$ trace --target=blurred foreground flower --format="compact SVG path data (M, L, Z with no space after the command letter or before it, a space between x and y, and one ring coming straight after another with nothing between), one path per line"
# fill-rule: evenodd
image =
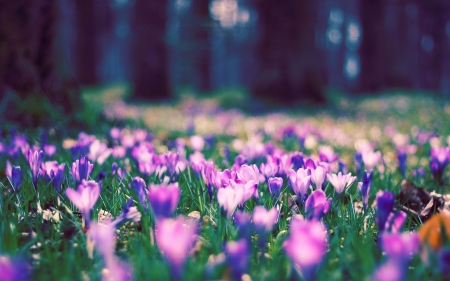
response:
M378 268L373 275L373 281L399 281L406 280L407 274L407 266L412 256L418 252L420 245L419 235L416 233L383 233L380 237L380 245L388 260Z
M156 242L163 256L170 265L174 280L180 280L183 275L184 268L184 264L194 243L196 238L197 228L197 224L187 224L184 217L181 216L175 219L163 219L156 222Z
M301 272L305 280L314 280L316 267L319 265L326 251L327 245L327 231L324 225L320 222L315 220L311 221L303 220L299 218L295 217L292 221L290 229L290 235L283 245L284 250L293 263L295 268Z
M13 260L9 258L6 256L1 256L0 254L0 280L5 281L24 281L29 280L28 274L28 270L22 262L18 260Z
M230 266L232 276L231 280L242 280L242 275L248 272L248 269L250 265L250 253L251 249L249 243L246 239L243 238L239 240L227 242L225 247L226 257L228 262L229 268Z

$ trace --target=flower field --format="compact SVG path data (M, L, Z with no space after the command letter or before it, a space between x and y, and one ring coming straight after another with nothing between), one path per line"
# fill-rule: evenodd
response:
M113 125L98 124L98 132L78 132L73 136L62 136L53 129L20 131L4 124L0 140L0 280L328 280L450 280L450 168L450 107L432 99L400 95L388 98L342 99L329 107L248 112L244 109L227 109L213 100L194 101L186 98L174 105L130 105L118 100L104 106L104 114Z

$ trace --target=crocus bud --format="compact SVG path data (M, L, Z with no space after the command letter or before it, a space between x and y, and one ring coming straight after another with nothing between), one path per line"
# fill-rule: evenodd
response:
M370 196L370 190L372 178L372 172L371 170L369 174L366 170L363 175L363 182L359 182L358 184L358 188L360 191L362 198L364 210L364 212L366 212L368 204L369 194Z
M11 182L14 189L17 190L19 189L23 179L22 176L22 171L20 166L12 166L11 175Z
M157 218L165 218L170 217L177 207L181 192L178 186L178 182L173 184L163 185L150 185L148 194L151 207L154 213Z
M244 185L236 185L234 188L230 187L223 188L219 188L217 194L217 199L219 204L224 210L227 214L228 217L231 217L236 207L243 201L244 195Z
M131 186L138 197L140 203L145 210L147 208L146 199L146 186L145 182L142 178L138 177L134 177L132 181Z
M91 164L86 156L82 157L81 157L72 164L72 174L74 178L77 182L78 183L82 182L84 180L88 180L88 178L93 169L93 164Z
M281 191L283 184L283 179L279 177L268 178L268 185L269 191L273 198L274 197L278 197L278 196L281 192Z
M313 170L311 172L311 180L315 185L316 189L322 189L322 186L325 180L326 174L324 167L318 166Z
M33 183L35 189L37 192L37 180L39 175L39 171L42 163L43 157L43 152L42 150L38 151L33 151L31 148L28 152L27 156L29 165L32 173Z
M393 193L387 191L383 191L379 190L376 196L377 208L377 222L380 231L383 231L385 227L387 219L388 219L389 215L392 211L394 206L395 198Z
M399 169L401 173L403 178L405 178L406 174L406 165L407 155L405 151L399 150L397 153L397 158L399 166Z

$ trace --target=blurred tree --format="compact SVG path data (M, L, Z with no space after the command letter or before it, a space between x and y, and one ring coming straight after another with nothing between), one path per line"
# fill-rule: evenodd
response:
M432 90L441 90L441 82L443 77L444 67L446 60L449 47L448 42L448 34L446 38L446 30L450 17L450 2L445 0L430 0L428 1L419 1L419 15L421 24L420 37L420 45L421 49L419 66L421 82L421 88Z
M133 38L131 44L132 81L134 89L133 94L133 99L160 100L170 98L171 94L169 85L168 60L168 52L165 40L166 36L167 12L168 0L151 1L147 0L136 0L134 4L134 17L132 25Z
M75 73L75 77L78 83L82 85L96 85L99 81L96 69L98 63L97 42L98 28L96 21L95 6L97 1L87 0L73 0L75 17L75 30L76 36L74 42L74 49L75 63L74 67Z
M275 4L272 0L255 1L255 6L258 12L258 18L260 29L260 39L257 49L259 72L253 91L254 96L267 99L277 99L284 102L290 102L302 100L307 100L320 103L325 101L324 89L325 85L322 57L316 46L316 25L318 13L316 1L300 1L294 0L280 1Z
M80 99L78 95L71 87L67 87L56 71L58 59L55 53L55 40L57 32L58 14L58 0L9 0L0 2L0 56L0 93L2 97L7 93L6 98L1 100L0 113L6 120L28 126L52 125L53 117L59 118L64 114L70 115L79 109Z
M386 85L385 55L387 50L385 47L388 42L386 42L386 31L384 27L384 16L386 12L386 0L366 0L362 1L359 1L359 10L361 22L362 34L362 41L359 51L360 55L361 67L359 79L359 92L373 92L383 90Z
M192 24L191 28L192 32L192 39L194 42L194 72L197 78L197 88L202 94L211 90L211 68L210 70L211 61L210 29L212 22L209 12L209 8L210 0L197 0L192 2L191 6Z

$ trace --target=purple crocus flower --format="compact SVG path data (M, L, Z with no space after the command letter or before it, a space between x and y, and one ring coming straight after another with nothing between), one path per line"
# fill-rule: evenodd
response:
M25 281L30 280L29 277L29 273L25 263L16 258L17 259L10 259L9 257L5 256L0 256L0 276L2 281Z
M409 232L401 233L389 233L383 232L380 237L380 244L381 248L386 255L389 259L393 259L402 264L406 263L410 260L411 256L417 253L420 247L421 242L418 233Z
M116 219L112 222L111 221L111 226L113 226L116 228L128 221L139 222L141 218L141 214L137 209L136 207L132 206L133 202L133 198L130 198L127 202L124 207L124 209Z
M307 169L299 168L296 173L294 170L290 170L288 174L289 180L289 184L291 188L299 199L303 201L306 198L308 189L310 188L311 180L311 170Z
M242 211L237 211L234 216L235 221L238 228L239 237L247 239L249 241L251 241L252 228L250 223L251 219L251 215L249 213Z
M184 217L179 217L175 219L164 219L156 221L156 243L162 254L169 264L171 268L174 280L180 280L183 275L183 267L189 252L193 246L196 238L197 229L197 225L186 223Z
M39 175L39 171L42 163L43 157L43 152L42 150L38 151L33 151L31 148L28 152L27 157L30 168L32 173L33 183L35 189L37 192L37 180Z
M111 174L114 175L112 176L117 175L117 177L120 181L124 176L124 173L122 169L123 168L118 167L118 165L115 161L112 165L111 170Z
M309 221L296 218L293 218L290 229L290 235L283 245L284 250L293 263L295 268L301 272L305 280L314 280L314 275L316 267L318 266L326 252L327 244L327 231L325 227L321 222L313 220Z
M329 146L322 146L319 151L319 155L320 161L330 163L332 163L338 160L339 159L339 155L333 151L333 149Z
M155 215L158 219L170 217L177 207L181 192L178 186L178 183L172 183L174 184L162 185L150 185L148 193L150 205Z
M227 242L225 249L228 264L230 268L232 277L231 280L242 280L242 275L249 271L248 270L250 265L250 254L251 248L247 239L242 238L241 240Z
M100 195L100 191L101 189L99 184L94 181L89 181L83 180L76 190L69 188L65 191L67 196L76 207L80 210L87 225L90 220L90 213L94 206Z
M177 170L179 158L180 157L178 153L173 152L169 152L163 155L164 163L167 167L167 170L170 177L175 176L173 175L178 174L179 171Z
M283 179L279 177L268 178L268 187L269 191L273 198L274 197L278 197L278 196L281 192L281 191L283 184Z
M14 166L8 161L6 161L6 168L5 173L11 184L14 190L15 190L19 189L22 182L22 171L20 166Z
M65 172L65 165L63 162L60 166L56 161L48 161L43 163L42 164L42 169L45 173L47 181L52 183L53 186L58 193L61 193L62 185L65 179L64 170Z
M362 158L362 153L360 152L356 152L354 156L354 160L356 168L356 175L359 177L361 175L362 165L363 165Z
M335 189L336 193L341 194L342 192L346 193L344 192L353 184L356 179L356 177L352 177L350 172L349 174L343 175L340 171L337 175L335 174L327 174L327 178L330 183L332 184Z
M347 166L344 162L340 161L338 163L338 172L340 172L344 174L347 174ZM358 173L357 174L358 176Z
M306 218L310 220L314 219L319 220L326 214L327 214L330 209L332 201L331 197L328 201L326 198L326 194L320 189L316 189L318 190L313 191L309 197L307 199L305 203L305 208Z
M308 158L305 162L304 167L305 169L308 168L311 170L314 170L316 167L317 166L314 160L310 158Z
M406 220L407 216L407 214L405 212L401 211L396 213L392 212L390 213L388 218L386 222L385 229L391 232L392 233L399 233L401 230Z
M207 190L210 200L211 203L212 201L212 188L215 182L215 177L216 173L214 165L215 164L211 161L205 161L202 166L201 173L203 179L207 188Z
M138 177L134 177L132 181L131 186L138 197L140 203L144 209L147 209L146 198L146 186L145 182L142 178Z
M442 147L440 148L433 148L430 153L431 155L430 168L435 179L439 181L442 185L442 176L445 169L447 165L450 161L450 147Z
M407 156L406 152L402 150L398 150L397 153L397 158L399 166L399 169L403 178L405 178L406 174L406 164Z
M392 212L394 206L395 198L394 194L388 191L383 191L379 190L376 196L377 208L377 223L380 231L383 231L390 213Z
M358 188L360 191L362 198L364 210L364 212L366 212L368 204L369 194L370 196L370 190L372 178L372 171L369 172L369 174L366 170L363 175L363 182L359 182L358 184Z
M304 159L303 154L302 154L299 152L294 152L291 156L291 161L293 165L293 168L296 172L299 169L304 167Z
M84 180L88 180L88 178L93 169L93 164L91 164L86 156L82 156L84 157L81 157L72 164L72 174L77 183L81 183Z

